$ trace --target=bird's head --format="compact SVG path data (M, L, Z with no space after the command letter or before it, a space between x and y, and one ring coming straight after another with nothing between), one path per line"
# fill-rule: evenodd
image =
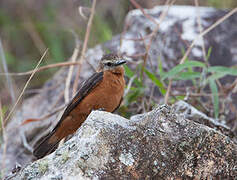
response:
M117 70L123 69L122 66L125 62L126 64L126 60L116 54L107 54L103 56L100 61L99 67L99 71L103 71L110 70L115 72Z

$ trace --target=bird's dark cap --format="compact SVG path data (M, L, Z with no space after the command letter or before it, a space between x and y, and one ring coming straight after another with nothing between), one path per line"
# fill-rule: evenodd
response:
M106 60L117 59L121 57L117 54L115 53L112 53L108 54L102 55L104 56L100 59L102 60Z

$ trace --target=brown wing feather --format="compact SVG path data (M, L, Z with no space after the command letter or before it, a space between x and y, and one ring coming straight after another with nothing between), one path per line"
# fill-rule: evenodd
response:
M71 101L65 110L62 116L57 124L53 130L53 131L57 129L57 128L63 120L64 118L68 116L71 111L83 100L85 96L101 82L103 78L103 72L99 72L94 74L82 84L82 86L79 90L75 96Z
M103 72L99 72L92 75L89 79L84 82L82 86L77 93L65 110L61 118L53 130L47 135L39 140L33 152L34 156L38 158L42 158L43 157L47 154L55 150L60 140L61 139L57 139L52 142L49 140L52 138L54 138L55 132L65 118L67 118L71 111L82 101L84 97L102 81L103 77Z
M119 108L123 100L123 97L122 97L118 105L112 112L113 113Z

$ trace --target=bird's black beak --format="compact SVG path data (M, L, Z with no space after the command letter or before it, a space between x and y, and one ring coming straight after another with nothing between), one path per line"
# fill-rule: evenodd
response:
M120 60L115 60L117 61L113 64L116 66L118 66L126 63L126 60L124 59L118 59Z

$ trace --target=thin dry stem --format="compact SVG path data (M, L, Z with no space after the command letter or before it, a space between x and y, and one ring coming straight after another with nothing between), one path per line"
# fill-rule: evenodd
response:
M73 70L75 68L72 66L70 66L66 80L65 85L64 97L66 105L68 103L70 98L69 97L70 82L71 82ZM74 33L75 39L76 39L75 42L76 45L72 56L71 58L71 62L76 62L76 60L78 56L80 50L78 49L80 49L80 45L78 36Z
M54 103L53 104L50 109L52 109L56 108L60 101L64 96L64 91L61 91L59 95L58 93L58 96Z
M65 104L61 106L50 113L49 113L42 117L37 119L28 119L22 122L19 127L25 125L29 123L40 121L45 120L49 118L59 112L63 110L68 104Z
M37 64L34 70L26 83L18 98L16 102L11 110L5 120L5 124L7 124L7 122L11 116L19 102L25 91L28 85L33 77L37 71L38 67L41 63L45 56L48 51L48 49L46 49L46 50Z
M120 48L119 49L119 53L122 53L120 51L122 46L122 42L124 38L124 36L130 24L130 22L125 21L125 26L124 24L123 30L120 37L120 41L119 44L120 42L119 46Z
M161 15L159 17L160 22L159 25L158 23L156 27L151 34L151 36L150 40L148 44L148 48L147 46L148 50L149 50L153 39L156 33L158 32L160 25L164 20L164 19L167 15L168 11L171 5L172 6L174 4L175 0L174 0L170 2L170 0L167 0L165 5L168 5L168 8L166 10L162 11Z
M174 0L170 2L170 0L167 0L165 5L168 5L168 8L166 10L162 11L161 15L159 17L160 22L159 25L158 23L156 27L151 34L151 36L149 40L149 43L146 45L144 40L144 43L146 51L145 58L144 56L143 69L146 65L146 63L148 58L149 50L150 50L153 39L157 33L160 27L160 25L163 21L167 14L170 7L175 1L176 0ZM143 71L143 75L144 77L144 73Z
M131 3L138 9L140 9L145 17L157 25L159 25L154 18L153 18L145 12L144 8L143 8L134 0L130 0Z
M52 68L67 66L71 66L80 64L78 63L80 62L64 62L62 63L57 63L44 66L43 66L39 68L38 68L36 72L39 72ZM28 75L32 74L34 70L31 70L29 71L17 73L0 73L0 76L3 75L17 76L21 76Z
M83 10L87 10L89 13L91 10L92 9L85 7L79 6L78 9L78 11L81 16L84 20L88 20L89 15L88 14L88 18L83 11Z
M124 93L124 95L125 97L128 93L131 87L133 82L137 76L138 75L134 75L134 76L130 78L126 89Z
M167 0L165 5L168 5L168 8L162 12L160 16L159 17L160 23L156 23L157 25L155 29L154 29L150 35L150 37L148 45L145 44L146 52L148 52L144 55L146 56L145 59L146 62L147 56L146 54L148 54L151 46L152 41L157 32L158 32L160 25L163 21L167 14L170 7L175 1L175 0L170 3L170 0ZM149 19L150 19L152 18L148 15L146 14L145 16L144 11L142 8L138 8L143 12L144 16L148 17L146 16L150 17ZM142 40L144 40L143 37ZM155 19L154 21L156 22ZM130 0L132 1L134 0Z
M73 87L73 95L75 95L77 90L78 85L79 77L81 70L83 62L84 62L86 50L87 50L87 46L89 38L91 28L94 15L95 14L96 0L93 0L91 11L91 13L88 21L86 33L84 41L82 50L81 55L79 61L79 66L75 79Z
M191 93L189 92L188 96L191 97L212 97L213 95L214 94L200 93ZM185 96L188 94L182 93L177 93L175 94L171 93L172 96ZM218 93L218 96L224 96L226 95L222 93Z
M159 18L160 19L160 23L161 23L163 21L167 14L170 7L175 1L176 0L173 0L170 4L169 0L166 1L166 6L168 3L168 6L167 10L162 12ZM156 28L152 33L152 35L150 39L150 41L146 49L147 53L146 57L144 58L147 58L149 56L147 56L149 52L149 50L151 46L152 41L154 36L158 31L160 26L161 25L159 24ZM169 94L166 93L165 100L166 105L168 101ZM171 89L171 85L169 85L168 88L167 92ZM145 64L146 59L144 61Z
M61 111L68 105L68 104L69 103L65 104L56 109L52 112L48 114L47 114L38 120L43 120L47 119L52 116Z

